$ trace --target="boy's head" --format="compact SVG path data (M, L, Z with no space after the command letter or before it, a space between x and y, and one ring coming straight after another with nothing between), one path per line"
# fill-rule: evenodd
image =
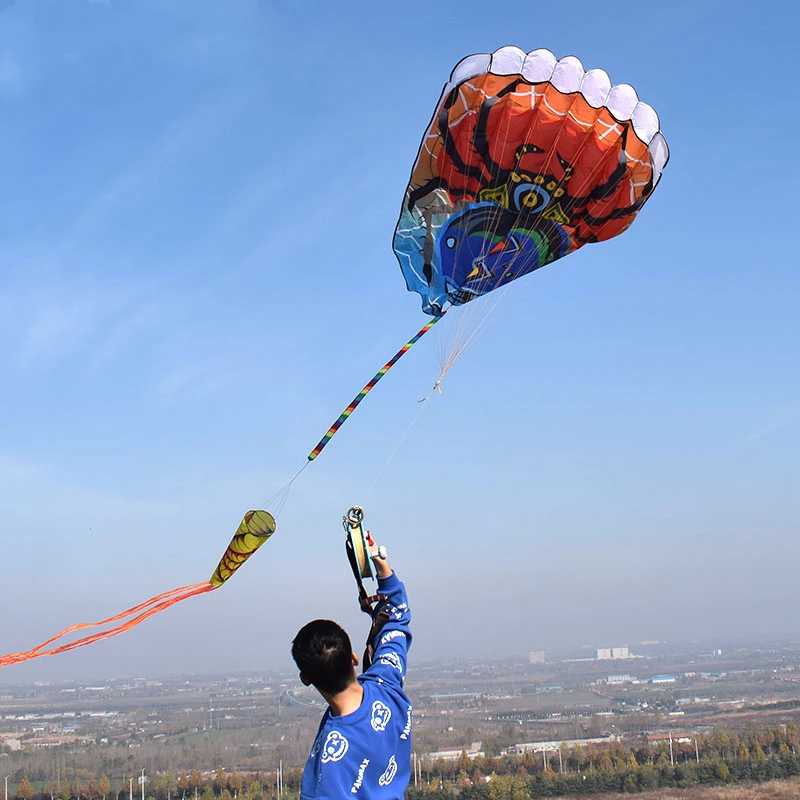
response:
M298 632L292 643L292 656L300 671L301 679L306 684L313 684L319 691L336 694L347 688L355 679L354 667L357 661L354 655L349 637L345 630L334 621L319 619L308 623Z

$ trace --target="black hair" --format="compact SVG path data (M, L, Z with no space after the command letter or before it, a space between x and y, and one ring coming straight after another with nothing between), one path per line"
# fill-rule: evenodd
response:
M320 690L333 694L341 692L354 681L354 672L352 660L352 647L348 633L335 622L330 620L319 619L308 623L298 632L292 643L292 656L303 677Z

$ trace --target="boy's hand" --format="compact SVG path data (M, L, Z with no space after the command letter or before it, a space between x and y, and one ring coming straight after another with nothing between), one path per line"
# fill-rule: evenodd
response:
M368 552L373 562L377 577L389 577L392 573L392 569L389 565L387 558L387 552L386 548L377 544L368 530L366 533L366 539L368 547Z

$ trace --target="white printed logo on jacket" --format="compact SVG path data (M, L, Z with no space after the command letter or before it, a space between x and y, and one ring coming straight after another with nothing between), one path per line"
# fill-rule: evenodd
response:
M342 734L334 730L329 732L324 745L321 760L322 763L334 762L341 760L347 751L349 746L349 742Z
M379 659L379 663L389 666L402 673L403 669L402 663L399 656L393 652L387 652L389 653L382 654Z
M390 784L394 778L397 772L397 765L394 754L392 755L385 771L379 778L379 786L386 786Z
M391 718L391 709L379 700L376 700L372 706L371 727L377 732L383 732L386 728L388 723Z

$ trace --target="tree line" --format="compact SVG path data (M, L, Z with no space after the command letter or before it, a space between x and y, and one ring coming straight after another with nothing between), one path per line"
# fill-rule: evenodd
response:
M800 776L799 731L794 724L774 728L751 729L742 733L717 728L707 734L662 741L655 745L612 742L606 746L590 745L536 753L529 751L521 755L469 758L464 751L457 761L449 764L440 760L429 766L422 766L415 786L410 786L406 800L443 800L457 795L460 800L530 800L534 798L601 793L637 793L662 788L679 788L765 781Z
M682 788L695 786L769 780L800 776L800 734L795 724L753 729L740 732L719 728L704 734L693 734L656 743L612 741L608 745L564 746L555 751L470 757L464 751L456 761L420 759L414 765L415 778L406 795L407 800L436 800L457 796L462 800L523 800L564 795L583 795L603 792L632 793L670 787ZM299 789L302 767L297 762L268 771L227 771L222 767L206 771L196 768L176 773L168 770L147 776L144 785L133 771L113 781L104 773L92 775L88 770L65 767L49 780L30 780L27 774L15 774L9 786L9 797L18 800L226 800L275 800L280 785L285 795Z

